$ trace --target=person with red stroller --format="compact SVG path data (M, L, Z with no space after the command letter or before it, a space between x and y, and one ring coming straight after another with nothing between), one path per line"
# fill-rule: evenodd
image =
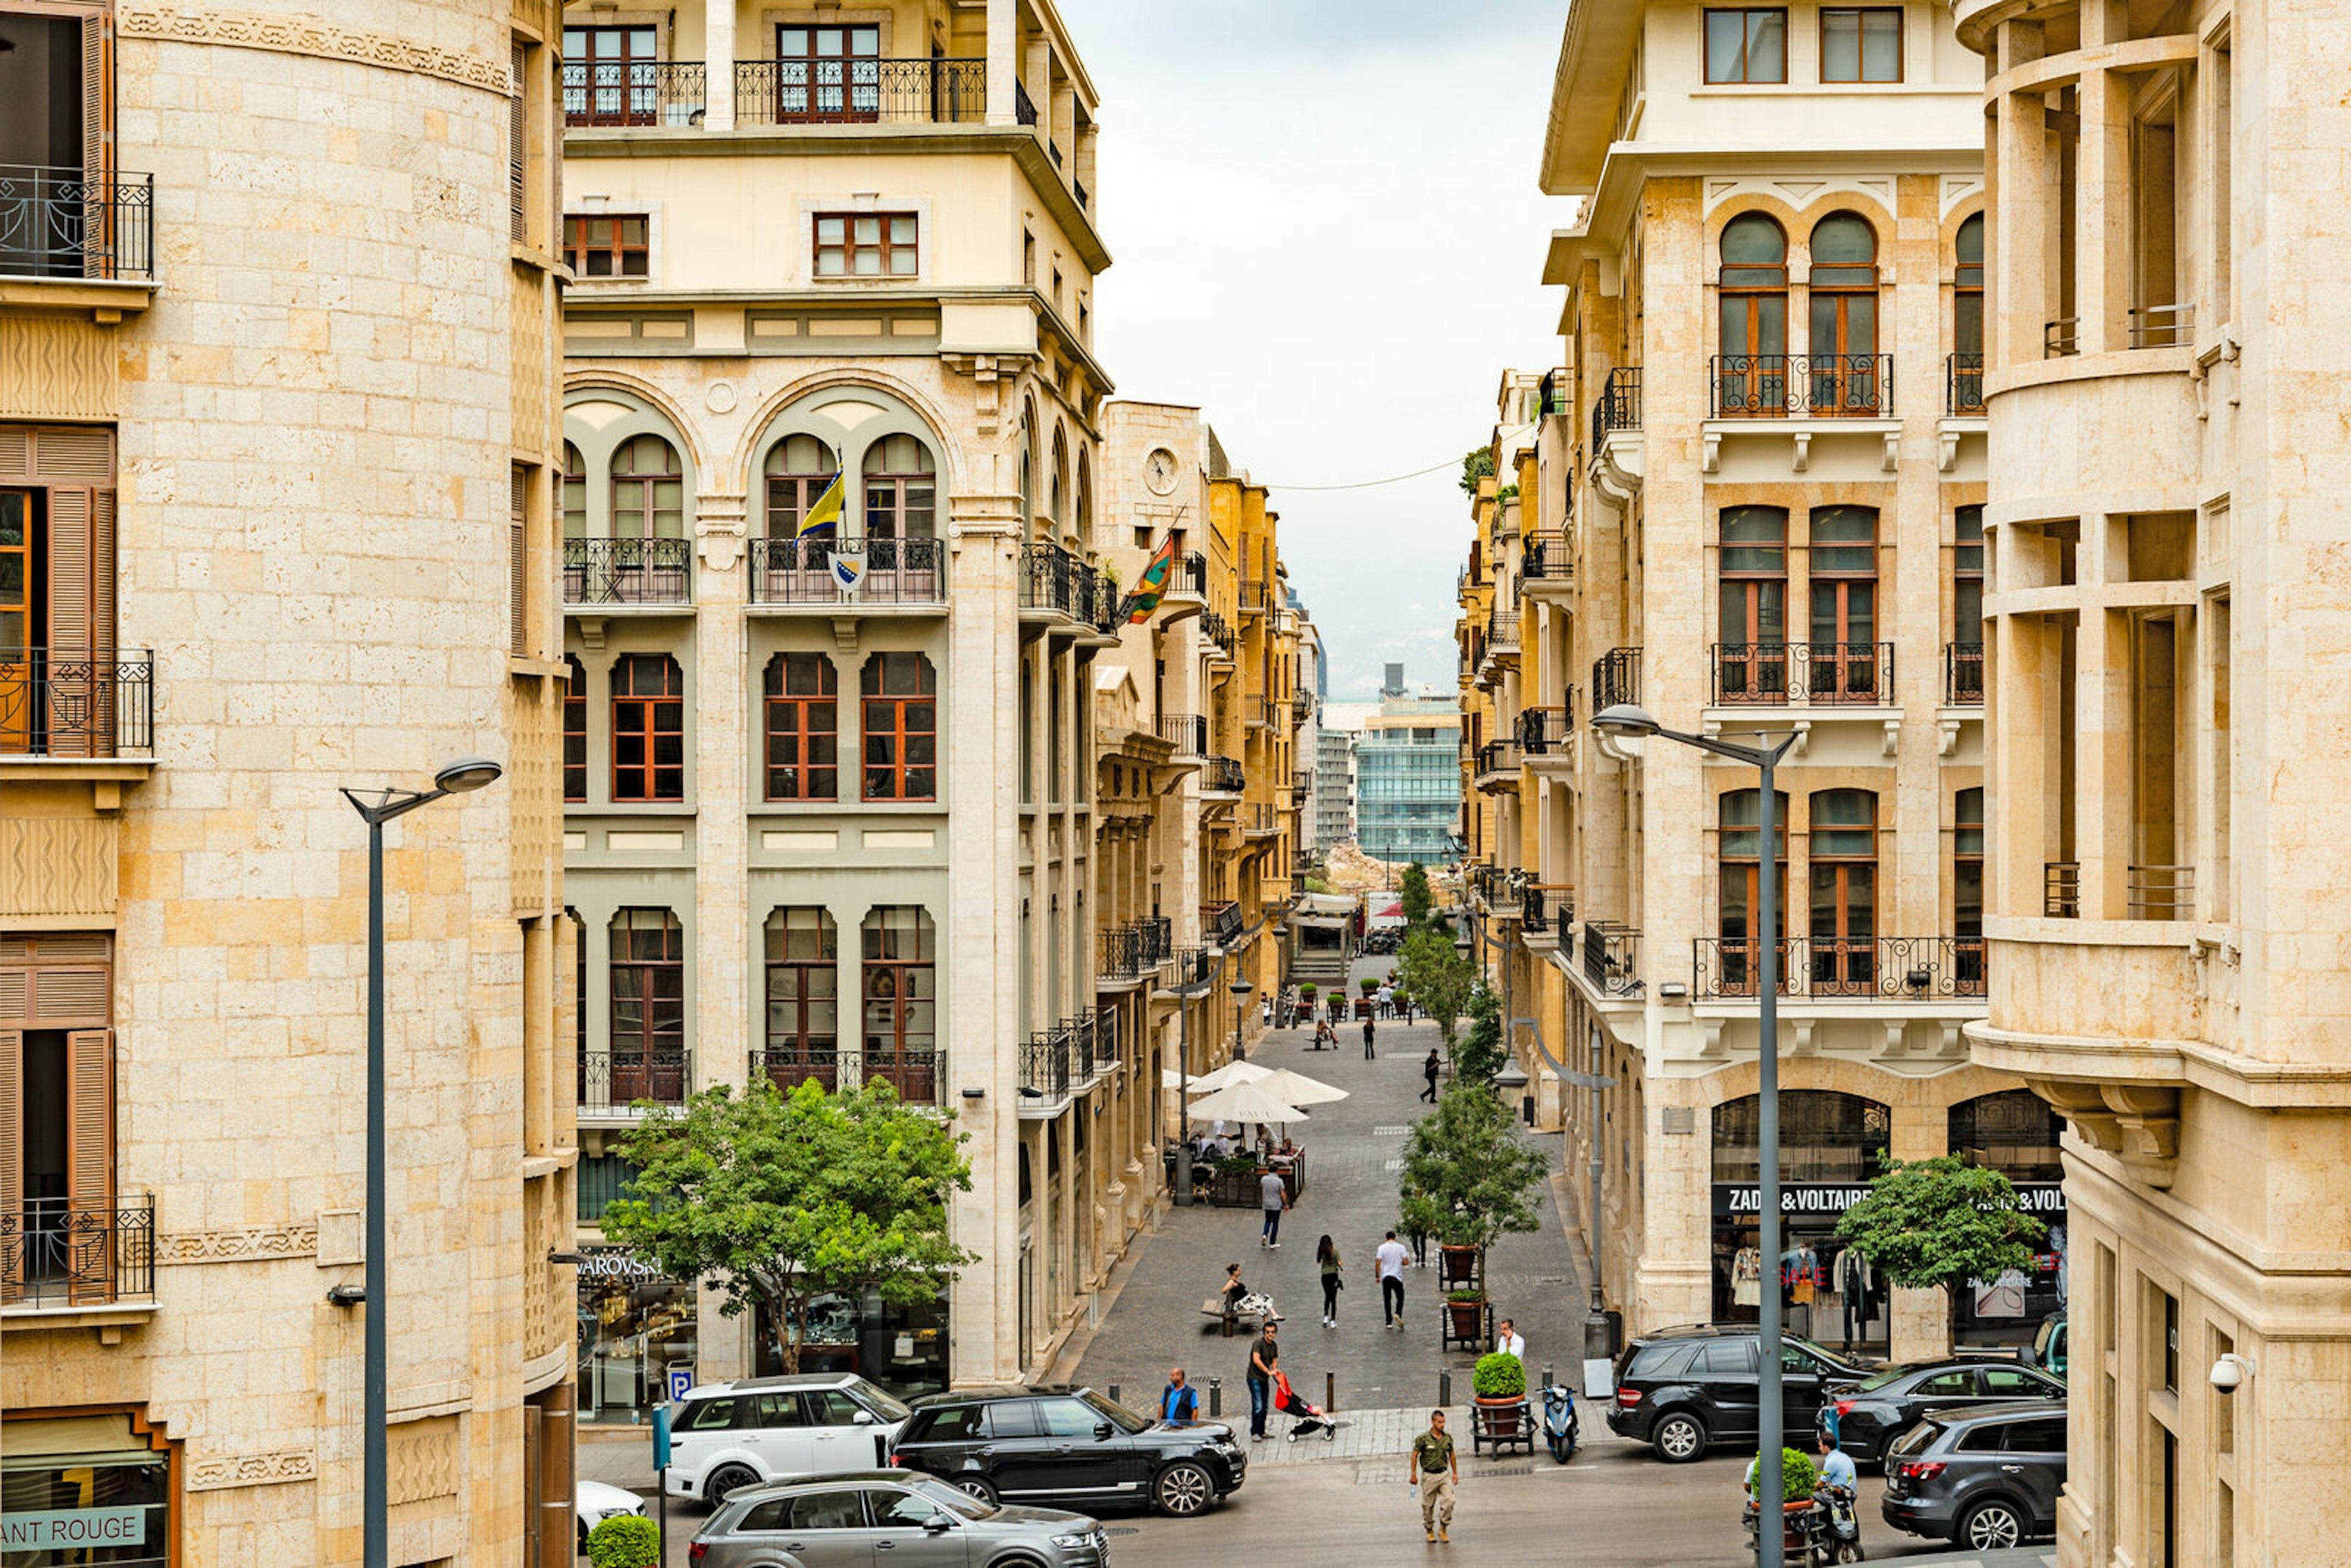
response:
M1272 1408L1278 1413L1291 1416L1293 1424L1287 1434L1287 1440L1294 1442L1301 1437L1319 1431L1325 1442L1333 1440L1341 1423L1329 1416L1323 1409L1309 1402L1293 1389L1286 1372L1276 1370L1273 1385Z

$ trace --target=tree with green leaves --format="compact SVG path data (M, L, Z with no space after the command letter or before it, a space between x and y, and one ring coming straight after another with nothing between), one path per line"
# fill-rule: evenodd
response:
M1435 908L1435 897L1423 865L1416 862L1408 864L1401 879L1400 896L1401 909L1409 928L1419 928L1426 924Z
M1406 1142L1399 1189L1402 1201L1401 1229L1436 1236L1442 1245L1478 1249L1479 1279L1484 1277L1484 1252L1504 1234L1537 1232L1542 1222L1535 1194L1548 1176L1548 1162L1541 1152L1520 1140L1512 1109L1488 1085L1457 1081L1439 1100L1434 1111L1415 1124Z
M1473 969L1445 936L1426 926L1408 931L1394 973L1422 1011L1437 1024L1447 1051L1453 1051L1456 1024L1468 999L1474 978Z
M1464 455L1459 486L1465 496L1476 497L1480 480L1493 476L1495 472L1494 456L1491 445L1473 448Z
M1872 1181L1870 1194L1846 1210L1836 1231L1898 1288L1942 1288L1956 1309L1959 1291L1973 1280L1990 1281L2032 1265L2032 1245L2046 1237L2046 1225L2022 1209L2010 1178L1997 1170L1969 1165L1958 1155L1946 1155L1895 1164Z
M604 1233L682 1281L708 1279L726 1295L720 1312L731 1318L758 1304L768 1307L782 1368L796 1373L810 1307L821 1296L876 1290L889 1302L932 1301L976 1257L953 1242L946 1207L952 1193L971 1190L970 1168L949 1115L901 1103L888 1082L871 1081L861 1090L831 1095L811 1079L788 1095L764 1080L738 1092L723 1084L691 1097L682 1111L644 1105L643 1121L619 1142L618 1153L638 1170L626 1197L606 1207Z
M1469 1026L1453 1048L1452 1058L1457 1080L1489 1083L1505 1063L1499 999L1491 988L1481 984L1473 988L1466 1003Z

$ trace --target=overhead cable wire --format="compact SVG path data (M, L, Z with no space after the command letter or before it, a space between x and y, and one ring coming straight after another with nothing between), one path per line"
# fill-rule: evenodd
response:
M1258 480L1268 489L1310 492L1335 492L1383 486L1458 467L1462 460L1457 456L1409 473L1374 480L1329 485L1290 485ZM1500 439L1510 440L1532 432L1536 425L1530 423L1504 433Z

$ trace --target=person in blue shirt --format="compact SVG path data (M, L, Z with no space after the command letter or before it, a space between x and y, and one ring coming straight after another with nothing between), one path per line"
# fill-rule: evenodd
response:
M1821 1454L1820 1482L1821 1486L1840 1488L1850 1493L1857 1493L1857 1471L1854 1461L1841 1450L1837 1444L1837 1438L1824 1430L1818 1435L1818 1444Z
M1179 1366L1172 1369L1168 1385L1163 1391L1161 1401L1161 1418L1171 1425L1186 1426L1196 1422L1197 1414L1197 1392L1187 1385L1184 1369Z

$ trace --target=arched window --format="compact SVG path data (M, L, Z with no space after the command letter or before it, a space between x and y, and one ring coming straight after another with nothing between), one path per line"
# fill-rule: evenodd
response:
M1787 701L1785 594L1787 514L1784 508L1763 507L1725 507L1719 517L1721 538L1719 560L1719 644L1717 653L1717 701L1723 704L1781 703Z
M838 800L838 746L837 675L831 660L820 653L778 653L767 664L764 680L766 719L766 797L768 801Z
M605 1083L593 1082L593 1061L582 1063L581 1106L620 1107L645 1098L665 1104L680 1104L685 1097L683 932L677 917L667 908L622 908L614 915L609 932L611 1033Z
M875 653L866 659L861 674L861 718L862 798L868 800L931 800L936 799L936 701L935 672L927 657L916 652Z
M1081 538L1092 541L1093 527L1091 501L1091 477L1089 455L1081 449L1078 458L1074 516L1076 529Z
M1720 976L1717 995L1754 996L1760 981L1761 882L1763 855L1761 790L1748 789L1723 793L1719 803L1719 823ZM1775 790L1773 834L1774 938L1783 939L1787 925L1786 871L1788 797ZM1781 988L1787 988L1784 941L1781 940Z
M612 757L612 799L617 801L683 800L684 763L683 678L679 664L666 654L625 654L616 661L611 671Z
M862 464L864 499L865 536L868 540L929 538L935 536L935 464L928 446L914 436L901 434L883 436L867 448Z
M827 909L813 907L775 908L765 924L767 1020L764 1069L768 1079L788 1092L811 1077L829 1092L838 1088L838 956L835 922Z
M935 935L932 918L921 906L897 905L873 907L863 921L861 982L862 1071L867 1082L883 1079L893 1083L902 1100L922 1103L935 1103L937 1068L936 1034Z
M1890 1158L1891 1108L1882 1103L1834 1091L1782 1089L1779 1100L1783 1179L1791 1182L1858 1184L1883 1173ZM1749 1095L1723 1102L1713 1113L1713 1177L1716 1182L1751 1184L1760 1178L1760 1100Z
M628 440L614 453L611 464L613 538L632 539L683 538L683 464L674 447L662 436L647 434Z
M1956 791L1954 809L1953 850L1953 929L1956 949L1954 969L1959 995L1984 996L1983 898L1983 868L1985 846L1984 790L1979 787Z
M2017 1089L1985 1094L1951 1105L1947 1113L1947 1148L1968 1165L1999 1170L2013 1182L2057 1182L2063 1180L2060 1145L2064 1123L2050 1104L2028 1090Z
M1052 444L1049 497L1049 513L1056 536L1063 530L1065 517L1063 507L1065 485L1068 469L1068 455L1066 439L1057 428Z
M1878 282L1875 230L1859 215L1843 211L1821 220L1811 235L1812 264L1807 281L1810 299L1810 404L1814 414L1875 414L1881 402L1876 313Z
M1953 348L1955 351L1951 387L1951 413L1982 413L1984 266L1985 219L1980 213L1962 222L1955 239Z
M1747 213L1733 219L1724 227L1719 243L1719 329L1717 412L1725 416L1786 413L1787 295L1787 235L1776 221L1761 213Z
M587 486L586 468L582 455L576 445L567 441L564 446L564 467L561 495L563 537L568 539L582 538L586 536Z
M1810 519L1810 690L1813 702L1874 705L1881 700L1875 610L1876 511L1864 507L1815 507Z
M1834 789L1813 793L1810 800L1809 885L1810 982L1813 996L1874 995L1877 979L1876 899L1877 796L1862 789Z
M796 434L772 444L763 464L767 488L768 538L786 541L797 537L802 520L841 466L830 446L815 436Z
M563 799L569 803L587 800L587 709L584 666L575 654L565 655L566 683L563 702Z

